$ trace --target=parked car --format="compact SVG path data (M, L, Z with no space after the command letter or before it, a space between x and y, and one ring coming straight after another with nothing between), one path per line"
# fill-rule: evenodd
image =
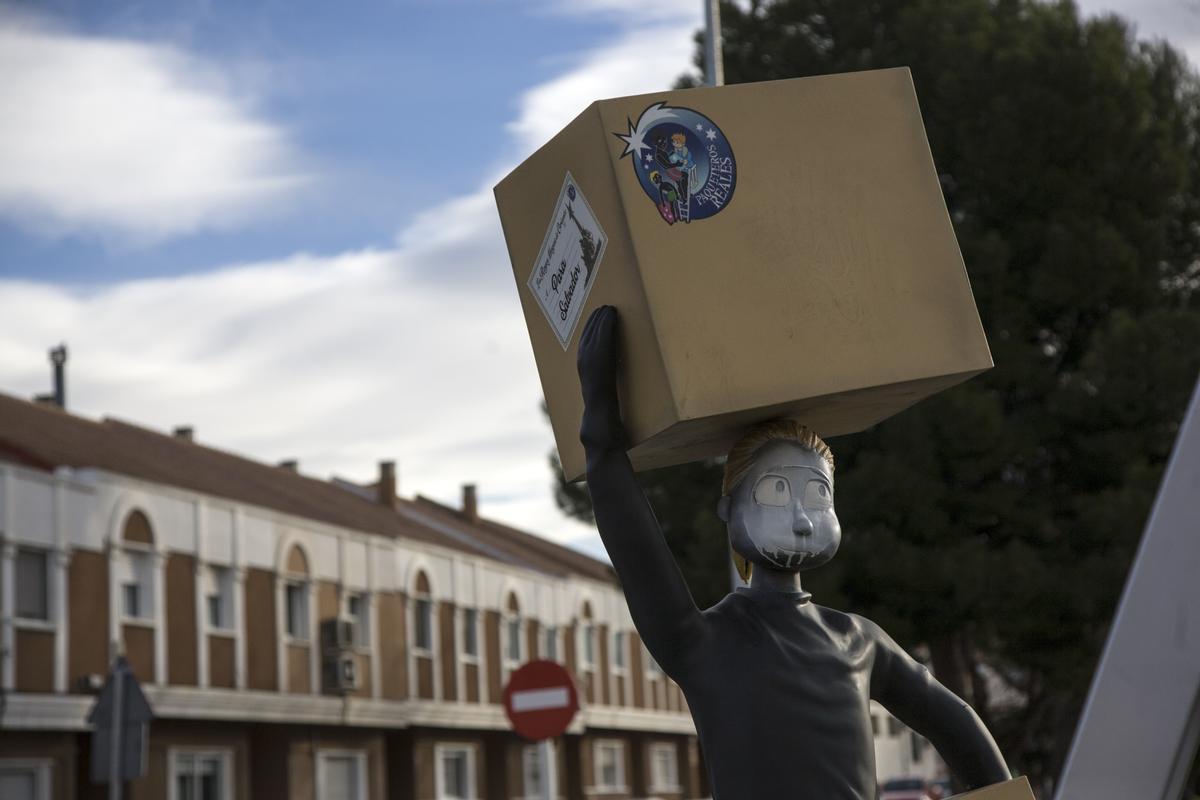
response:
M911 777L909 778L897 778L886 781L880 786L879 800L932 800L927 788L927 784L924 779Z

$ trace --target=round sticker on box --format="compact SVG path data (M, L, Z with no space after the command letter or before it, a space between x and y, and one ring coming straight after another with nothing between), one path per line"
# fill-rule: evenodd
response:
M628 120L628 133L613 133L626 144L620 158L630 157L641 187L654 204L663 220L670 225L705 219L719 213L731 202L736 184L736 163L731 145L719 127L708 117L693 109L669 106L663 101L644 109L636 124Z

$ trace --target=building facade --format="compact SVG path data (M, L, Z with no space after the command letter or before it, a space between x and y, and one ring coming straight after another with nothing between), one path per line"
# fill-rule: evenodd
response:
M582 707L568 732L556 741L559 798L692 800L708 794L692 721L679 688L662 674L639 641L611 569L604 563L478 516L473 487L465 487L461 508L397 496L392 465L384 463L374 486L307 479L290 464L270 466L200 445L186 428L167 436L113 420L93 421L0 394L0 796L43 800L107 796L89 778L93 753L86 717L114 656L123 653L153 706L145 777L129 783L127 797L178 800L261 798L396 800L540 798L545 788L535 747L511 733L500 702L511 671L534 657L560 661L576 679Z

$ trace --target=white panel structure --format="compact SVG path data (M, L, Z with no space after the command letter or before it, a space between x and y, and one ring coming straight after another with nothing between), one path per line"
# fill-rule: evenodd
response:
M338 539L334 536L318 533L308 533L302 540L309 553L310 561L310 574L315 578L338 582L340 578L339 571L339 546Z
M367 546L364 542L348 539L345 543L343 551L345 558L343 582L347 588L365 589L369 588L367 573L368 560L367 555Z
M454 585L453 574L453 563L449 558L432 555L427 559L432 573L431 578L434 584L435 600L453 602L453 589Z
M205 561L222 565L229 565L233 563L233 528L222 525L216 532L211 531L205 540Z
M275 569L276 537L275 526L270 520L247 513L243 515L241 524L240 553L244 566L262 569Z
M1057 800L1179 800L1195 752L1200 721L1197 705L1200 688L1200 596L1195 583L1200 571L1200 511L1196 505L1200 490L1200 387L1198 383L1178 437L1095 676L1058 789Z
M12 523L12 530L8 532L15 540L49 546L54 543L54 507L52 479L46 478L26 472L19 472L12 483L14 489Z
M153 498L152 516L155 522L155 531L156 543L172 551L192 553L195 549L195 516L193 503L180 500L174 497L160 495Z

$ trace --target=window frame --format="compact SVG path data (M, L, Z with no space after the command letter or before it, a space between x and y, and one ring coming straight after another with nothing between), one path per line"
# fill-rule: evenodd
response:
M204 606L205 627L208 634L233 635L236 629L236 624L233 606L233 570L229 565L215 564L205 564ZM219 603L219 621L214 625L211 604L214 597ZM215 592L209 590L215 587Z
M118 613L121 624L151 627L155 626L158 611L155 607L155 581L161 579L156 573L154 562L155 553L152 547L144 544L124 542L121 546L117 557L121 562L117 568L129 574L133 581L125 580L123 574L117 582L119 589L118 601L119 605ZM137 614L128 614L128 597L127 592L131 587L136 589L137 604Z
M354 648L360 651L370 651L372 647L371 630L370 631L371 619L370 593L362 590L346 590L342 594L341 613L345 619L353 621L355 626L355 640L353 644ZM351 610L351 603L357 599L360 609L360 614L354 614Z
M561 663L560 653L561 649L559 645L559 626L551 625L543 627L539 641L540 651L539 655L544 659Z
M435 634L436 619L434 603L430 594L414 595L413 601L412 652L414 656L432 658L436 647ZM422 614L420 609L424 606L428 611L427 644L420 644L421 622Z
M50 800L53 796L53 782L54 764L53 759L33 757L34 758L0 758L0 770L25 771L33 772L35 779L35 800Z
M541 767L541 744L524 744L522 751L522 789L524 800L543 800L545 793L545 780L547 776L543 774ZM530 779L531 771L536 773L539 778L538 784L532 788Z
M597 667L596 660L596 634L598 628L591 619L584 619L579 626L580 645L579 650L579 661L582 671L587 672L595 671Z
M314 789L315 800L323 800L323 790L326 774L328 759L351 758L355 763L356 783L356 795L354 800L368 800L369 794L367 767L368 753L364 750L333 748L318 748L316 754L316 785Z
M194 759L215 757L220 762L220 772L218 784L220 788L219 800L234 800L233 779L233 749L218 748L169 747L167 752L168 774L167 800L179 800L177 789L177 780L181 773L177 760L179 756L188 756Z
M625 771L625 740L605 738L593 740L593 790L598 793L622 793L628 791L628 783ZM603 766L601 762L601 752L605 750L615 751L617 755L615 762L615 783L610 784L602 782Z
M47 548L18 544L13 558L14 598L14 624L20 627L45 629L53 627L55 613L51 571L53 551ZM46 616L27 616L22 614L20 605L22 581L20 565L22 553L42 557L41 572L42 603Z
M679 780L679 756L677 747L669 742L650 742L648 760L650 764L649 791L671 793L680 791L681 786ZM669 753L672 766L674 782L668 782L663 780L666 776L660 775L658 768L658 755L662 753Z
M287 644L308 645L311 640L311 582L305 577L293 575L286 578L283 589L284 599L284 639ZM298 621L299 633L293 633L292 594L294 590L299 592L299 602L297 607L302 616Z
M435 785L435 800L479 800L478 785L476 773L476 745L468 742L437 742L434 749ZM468 790L466 798L451 796L446 794L443 764L444 760L449 754L465 753L466 757Z
M480 615L478 609L471 607L461 607L460 621L459 650L461 660L465 663L474 664L479 664L481 659L480 636ZM468 640L468 632L472 634L471 638L474 644L474 652L470 651L467 646Z

